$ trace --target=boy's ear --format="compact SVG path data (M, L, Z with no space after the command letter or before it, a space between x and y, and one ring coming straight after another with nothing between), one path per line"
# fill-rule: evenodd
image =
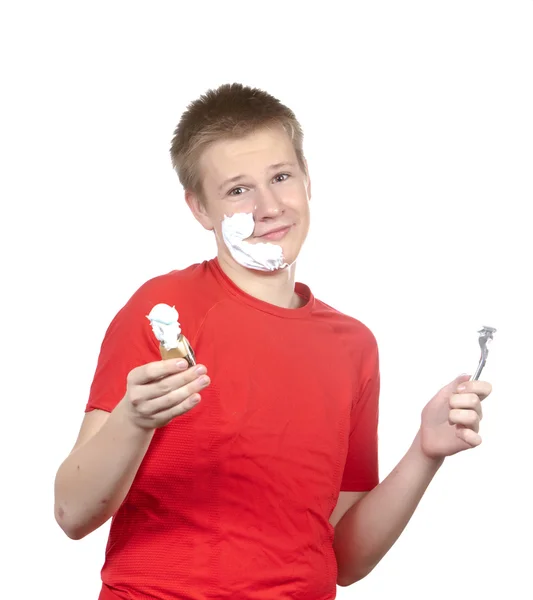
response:
M194 217L205 229L210 230L214 229L213 223L206 209L206 205L205 200L195 193L189 190L185 190L185 199Z
M307 192L309 200L311 200L311 180L309 172L309 168L308 163L306 159L304 159L305 164L306 168L306 178L307 182L306 186L307 188Z

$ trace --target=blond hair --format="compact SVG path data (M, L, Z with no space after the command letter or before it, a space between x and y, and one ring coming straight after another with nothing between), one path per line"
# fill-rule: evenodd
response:
M265 91L233 82L208 91L188 106L174 132L170 150L172 164L184 189L191 191L203 198L202 179L198 165L201 154L211 144L220 140L241 138L261 128L277 125L283 127L291 139L300 166L306 174L306 165L303 150L303 130L293 111Z

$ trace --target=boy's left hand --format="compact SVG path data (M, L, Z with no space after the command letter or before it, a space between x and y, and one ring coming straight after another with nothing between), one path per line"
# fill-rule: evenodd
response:
M422 412L420 435L421 449L426 456L433 459L442 459L457 453L480 445L482 440L479 434L479 427L482 416L482 401L492 393L492 387L490 383L483 381L469 381L470 375L461 375L439 391L425 407Z

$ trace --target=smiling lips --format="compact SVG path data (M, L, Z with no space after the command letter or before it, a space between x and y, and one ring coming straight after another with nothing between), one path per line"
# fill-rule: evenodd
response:
M264 240L274 240L274 241L282 239L288 232L291 229L292 225L288 225L286 226L278 227L265 233L261 235L254 235L254 238Z

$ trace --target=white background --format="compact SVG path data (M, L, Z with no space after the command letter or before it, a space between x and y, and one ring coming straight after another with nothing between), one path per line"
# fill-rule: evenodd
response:
M103 334L114 314L145 279L213 256L215 242L190 216L167 154L173 130L186 104L208 89L233 80L264 88L294 109L304 128L313 187L312 228L297 274L323 300L369 325L379 341L382 370L380 445L383 478L405 453L417 428L421 409L435 392L462 372L473 373L479 357L477 330L484 324L498 328L483 378L495 388L485 407L482 446L446 461L404 534L373 573L354 587L339 590L339 599L486 597L533 598L530 574L532 525L531 460L532 267L531 214L533 184L533 1L489 0L326 2L311 6L309 2L130 2L7 2L0 12L1 99L2 389L2 599L96 600L108 526L79 542L68 540L53 519L53 480L77 435Z

